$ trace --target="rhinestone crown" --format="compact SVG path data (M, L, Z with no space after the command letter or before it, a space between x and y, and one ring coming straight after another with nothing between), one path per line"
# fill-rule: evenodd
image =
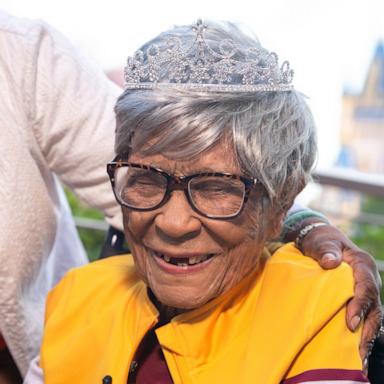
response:
M269 52L263 48L250 48L245 51L239 47L230 39L223 40L218 47L218 51L211 48L205 40L204 35L207 27L200 19L192 27L195 37L191 46L187 49L183 49L181 42L177 37L172 37L166 40L164 46L153 44L149 46L145 52L138 50L133 57L128 57L124 73L125 81L125 89L150 89L165 88L215 92L247 92L270 91L289 91L293 89L292 81L294 73L288 61L284 61L279 67L277 53ZM243 61L236 60L234 57L238 52L244 57Z

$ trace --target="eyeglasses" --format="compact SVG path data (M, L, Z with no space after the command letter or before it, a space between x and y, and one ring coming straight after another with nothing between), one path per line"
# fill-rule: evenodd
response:
M223 219L234 218L240 214L248 198L251 188L257 184L258 180L237 175L215 172L207 172L194 174L187 176L173 176L160 169L141 164L127 162L117 159L107 164L107 170L115 196L119 204L137 211L148 211L157 209L168 201L173 191L182 189L191 207L200 214L206 217L214 219Z

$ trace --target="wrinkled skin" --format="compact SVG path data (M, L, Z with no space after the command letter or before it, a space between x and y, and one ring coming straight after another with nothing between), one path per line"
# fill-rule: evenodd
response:
M381 280L373 258L354 244L341 232L336 228L330 225L315 228L305 237L302 243L303 252L317 260L324 269L331 269L336 267L343 261L347 263L352 267L355 281L354 296L347 305L347 325L352 332L357 329L363 319L364 323L362 338L360 346L360 355L365 365L367 364L367 358L372 347L373 341L377 334L382 318L382 312L380 300L380 296Z
M266 238L274 235L282 217L275 213L268 218L265 213L261 214L260 204L257 204L257 191L253 188L250 198L241 214L235 218L226 220L216 220L207 218L194 211L187 201L183 191L174 191L166 204L154 210L144 212L123 208L125 232L135 260L136 267L142 278L146 282L160 302L171 308L188 309L199 307L227 291L241 281L244 277L258 266ZM161 155L143 156L137 153L130 156L129 161L154 166L172 174L185 175L209 171L242 174L232 150L221 143L194 159L183 161L176 161ZM200 264L196 268L171 266L155 255L166 255L174 259L187 258L214 254L212 258ZM269 224L268 229L261 225L255 227L254 222L264 222Z

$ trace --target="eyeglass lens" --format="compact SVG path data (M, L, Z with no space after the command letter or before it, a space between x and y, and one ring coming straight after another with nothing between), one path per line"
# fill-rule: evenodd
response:
M188 184L188 192L190 200L197 210L207 215L218 216L224 217L233 215L239 212L243 203L245 192L245 188L244 183L240 180L229 177L213 176L207 176L201 175L191 179ZM161 203L166 193L168 182L166 177L160 173L152 170L138 168L134 168L129 167L118 167L115 172L115 188L116 194L121 203L126 204L133 208L144 209L149 209L155 207Z

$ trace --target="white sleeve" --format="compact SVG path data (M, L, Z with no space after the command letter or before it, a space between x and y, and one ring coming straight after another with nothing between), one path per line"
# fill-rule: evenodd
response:
M32 360L29 366L29 368L23 382L23 384L44 384L43 370L42 369L39 365L39 359L37 356L36 358Z
M98 66L80 55L61 34L41 22L41 28L33 31L37 40L32 57L36 58L29 88L36 93L29 98L34 101L31 107L31 116L34 133L49 168L84 201L102 211L110 224L118 228L122 228L120 209L115 201L106 172L106 163L114 157L114 141L115 121L113 109L116 99L122 90L109 80Z

